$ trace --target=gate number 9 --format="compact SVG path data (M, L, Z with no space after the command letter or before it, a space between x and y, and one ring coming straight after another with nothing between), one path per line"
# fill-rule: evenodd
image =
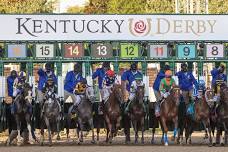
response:
M190 54L190 48L189 47L185 47L183 48L184 54L185 56L189 56Z

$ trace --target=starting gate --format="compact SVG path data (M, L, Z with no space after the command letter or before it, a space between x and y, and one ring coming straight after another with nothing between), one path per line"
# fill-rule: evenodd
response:
M150 113L147 122L154 116L150 109L153 108L152 100L151 77L156 77L149 74L150 70L149 66L160 64L161 69L168 62L173 72L179 71L180 63L187 62L190 68L194 73L198 80L204 79L209 87L209 76L210 65L216 66L222 62L226 65L226 73L228 73L227 51L226 36L228 33L227 29L222 28L223 22L227 20L228 15L153 15L0 15L0 19L5 21L0 27L0 88L0 131L6 129L6 123L5 110L7 105L3 101L7 97L6 92L6 75L4 72L4 66L11 64L20 64L27 72L30 84L36 84L36 71L37 63L41 68L44 63L49 62L53 63L53 66L58 77L58 94L63 101L63 91L64 77L68 67L69 63L80 62L83 66L83 75L87 78L89 85L93 85L97 95L97 101L99 101L98 85L93 81L91 76L96 67L102 62L107 61L111 62L113 69L118 75L119 80L121 73L121 63L127 65L132 62L138 62L144 76L144 82L146 85L146 91L145 95ZM35 99L35 89L36 85L34 85L34 101ZM35 122L37 117L33 117ZM130 67L123 67L127 69Z

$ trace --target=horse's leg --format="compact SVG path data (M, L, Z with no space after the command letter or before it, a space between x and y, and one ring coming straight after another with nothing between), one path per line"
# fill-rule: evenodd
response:
M165 146L168 146L168 137L167 132L168 134L168 128L166 124L166 121L164 117L161 117L161 121L163 126L164 132L164 140Z
M144 117L142 117L141 120L141 130L142 132L141 143L144 144Z
M156 127L155 129L155 124L153 123L152 133L151 144L154 144L154 139L155 131Z
M45 119L44 117L45 121L48 131L49 142L49 146L52 146L52 137L50 124L49 120L46 116Z
M178 135L177 136L178 132L178 117L177 115L174 119L173 117L174 128L173 139L177 144L177 138L176 138Z
M117 131L122 128L121 127L120 125L122 117L120 115L117 119L116 129Z
M106 114L105 117L107 128L107 136L106 141L110 143L112 143L112 125L110 120Z
M205 130L205 132L209 133L208 143L209 145L210 146L212 142L211 133L211 131L210 120L208 119L204 120L203 119L203 123Z
M15 115L15 118L17 126L17 133L18 131L17 138L17 145L21 145L22 141L21 134L20 135L21 124L20 119L18 115Z
M27 123L27 127L29 132L29 142L30 144L34 144L35 141L34 140L32 136L31 122L31 118L29 114L26 114L25 117Z
M94 134L94 128L93 119L92 117L89 121L90 126L92 131L92 139L91 143L94 144L95 143Z
M226 123L223 121L222 123L224 130L222 131L221 129L220 141L220 145L223 146L225 145L225 141L227 129Z
M127 145L130 141L130 126L131 124L129 116L125 114L123 118L124 120L124 128L125 138L125 142Z
M56 120L57 124L57 140L60 140L60 118L61 120L60 116L61 115L59 115Z
M42 147L44 143L44 122L42 118L41 119L41 127L40 131L41 135L40 144Z
M78 119L79 127L80 127L79 136L79 142L82 143L83 143L83 134L84 126L82 121L79 117Z
M132 119L132 124L134 129L135 135L135 141L134 141L136 145L138 142L138 131L137 124L137 120Z

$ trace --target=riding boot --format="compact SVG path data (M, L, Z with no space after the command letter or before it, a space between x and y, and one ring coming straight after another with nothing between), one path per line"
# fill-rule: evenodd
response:
M128 98L126 109L125 107L125 114L128 114L130 112L130 108L131 102Z

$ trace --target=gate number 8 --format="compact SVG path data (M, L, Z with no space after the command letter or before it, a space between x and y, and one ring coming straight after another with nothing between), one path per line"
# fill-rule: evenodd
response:
M218 47L217 46L213 46L212 49L212 55L216 55L214 56L218 55Z

